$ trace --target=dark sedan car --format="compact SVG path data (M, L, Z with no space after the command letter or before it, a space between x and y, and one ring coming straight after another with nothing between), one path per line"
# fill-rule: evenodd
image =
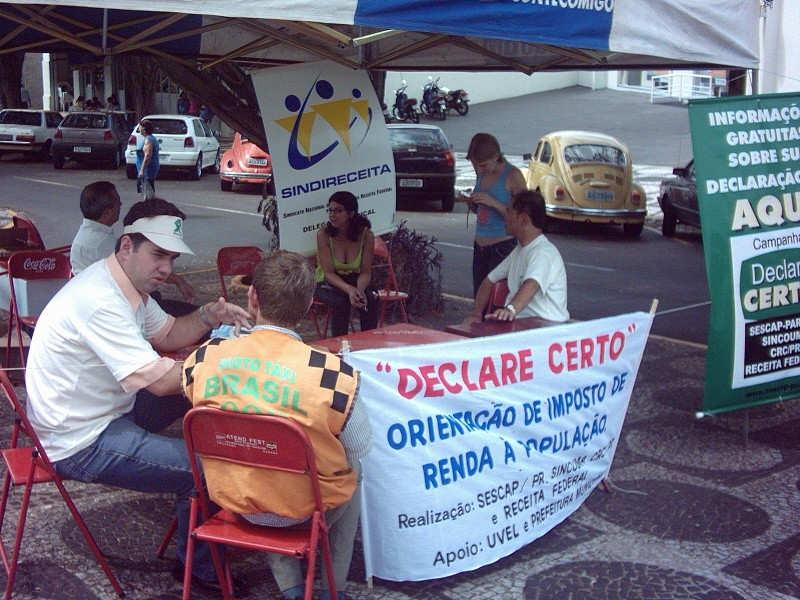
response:
M693 160L684 167L677 167L673 169L673 176L662 181L660 188L658 200L663 213L662 232L664 236L670 237L674 235L677 223L682 223L700 228L700 220Z
M442 210L446 212L452 211L454 206L455 166L455 157L450 144L440 128L432 125L393 124L386 126L389 132L395 164L397 195L398 200L408 200L431 199L440 201Z

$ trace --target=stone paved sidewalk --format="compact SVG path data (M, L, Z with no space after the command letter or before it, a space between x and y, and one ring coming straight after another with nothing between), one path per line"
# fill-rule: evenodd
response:
M796 401L749 410L749 441L745 440L745 412L697 421L694 416L702 397L705 352L702 347L650 337L611 472L611 493L595 490L580 509L550 533L497 563L468 573L433 581L400 583L376 580L371 591L364 582L364 566L357 546L346 593L355 600L417 600L579 599L662 599L684 598L766 600L800 598L800 501L800 405ZM169 499L71 482L68 486L131 600L172 600L180 597L180 587L169 574L174 560L158 560L154 553L170 520ZM37 491L34 496L15 595L18 600L97 600L115 597L57 496L51 491ZM234 563L234 573L243 585L246 599L276 599L277 591L262 556L246 556ZM432 315L415 320L434 328L460 319L469 306L448 299L444 316ZM190 274L203 300L216 294L215 273ZM215 598L194 589L194 598ZM4 422L10 423L8 411L3 407ZM14 527L6 527L6 540Z

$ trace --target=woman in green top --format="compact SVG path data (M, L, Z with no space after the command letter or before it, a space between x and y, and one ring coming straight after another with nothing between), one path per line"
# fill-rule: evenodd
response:
M351 308L358 308L362 330L374 329L377 324L378 297L370 285L373 256L374 238L369 220L358 212L358 201L351 192L339 191L330 196L328 204L328 224L317 233L317 286L314 298L329 305L331 313L331 336L345 335L348 331Z

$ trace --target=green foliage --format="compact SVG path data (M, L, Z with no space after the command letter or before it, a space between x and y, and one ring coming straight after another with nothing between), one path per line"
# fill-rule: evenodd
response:
M399 289L408 293L409 297L407 305L410 313L420 315L433 312L438 313L443 309L442 284L442 256L436 245L436 238L420 234L406 226L406 221L402 221L387 242L390 249L394 268L397 277ZM374 282L377 287L383 285L383 279ZM383 276L379 269L378 277Z

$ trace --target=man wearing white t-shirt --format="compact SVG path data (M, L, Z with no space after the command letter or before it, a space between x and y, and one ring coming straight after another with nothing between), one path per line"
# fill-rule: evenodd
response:
M508 232L516 238L518 245L482 282L477 294L473 311L465 320L465 324L481 320L490 298L492 285L503 279L507 279L509 291L505 307L486 315L486 319L509 321L519 318L533 316L552 321L562 322L568 320L566 271L562 257L557 249L542 232L546 218L544 200L539 192L527 190L515 194L506 215L506 227Z
M184 561L188 520L188 498L193 489L190 465L183 440L156 434L185 413L189 405L181 394L181 363L161 355L198 342L208 331L224 322L249 325L247 312L221 298L179 319L166 314L148 295L170 276L175 259L182 253L193 253L183 240L183 212L162 199L136 203L124 218L124 229L113 254L90 265L63 287L46 306L37 322L27 362L28 415L58 473L66 478L155 493L175 493L176 502L178 558ZM199 583L213 588L216 579L206 548L194 557L195 575Z

